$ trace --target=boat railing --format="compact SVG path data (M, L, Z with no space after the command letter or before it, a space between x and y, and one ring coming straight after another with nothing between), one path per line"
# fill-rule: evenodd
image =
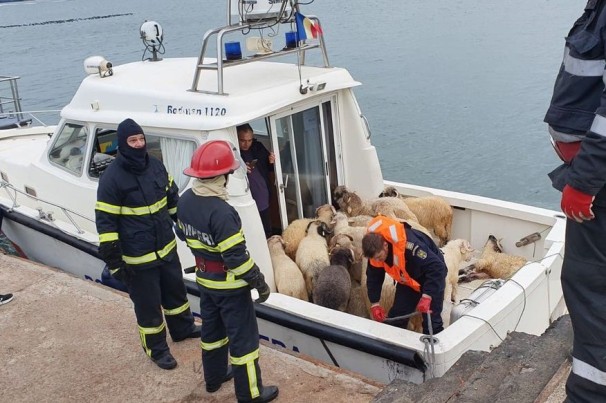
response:
M204 35L202 48L197 62L195 74L190 91L221 95L227 95L224 91L224 69L229 67L266 59L293 54L297 55L299 65L305 65L305 53L310 50L315 49L320 49L323 59L324 67L330 67L324 40L323 35L319 35L317 39L317 43L306 43L306 41L297 41L297 46L293 48L286 47L282 49L262 54L258 54L250 56L245 56L236 60L226 60L224 49L224 37L228 34L233 33L238 31L247 32L254 29L262 29L275 25L275 21L271 23L267 21L257 21L253 22L243 22L229 25L209 30ZM201 74L203 70L207 70L216 71L217 77L217 87L216 91L199 89L199 82ZM205 63L205 58L209 49L209 45L214 37L216 41L216 54L215 61ZM289 18L278 22L281 24L294 24L294 15ZM306 17L320 24L318 17L309 15Z
M17 81L21 78L18 76L0 76L0 129L7 129L16 128L34 125L44 126L48 126L39 116L46 113L51 113L57 116L60 110L58 110L23 111Z
M25 192L18 189L2 178L0 181L0 188L4 188L12 203L9 207L9 211L12 211L20 206L18 199L19 194L26 197L53 207L59 209L65 217L74 227L78 234L84 234L85 232L76 221L75 216L94 224L95 221L81 214L67 208L51 202L42 199L30 193ZM63 229L58 227L55 223L56 219L51 211L46 211L41 207L37 207L38 213L38 220L47 222L65 232Z

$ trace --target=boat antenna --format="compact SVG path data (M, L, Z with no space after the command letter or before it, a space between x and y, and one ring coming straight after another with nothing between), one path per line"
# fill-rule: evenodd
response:
M145 46L145 49L141 60L159 61L163 59L158 57L158 54L165 54L165 49L163 43L163 30L159 23L152 21L146 21L141 25L140 32L140 36ZM153 57L146 59L145 57L147 51L151 51Z

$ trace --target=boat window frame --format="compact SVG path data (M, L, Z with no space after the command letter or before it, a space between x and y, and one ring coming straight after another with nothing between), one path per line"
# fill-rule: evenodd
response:
M323 158L328 163L329 152L328 148L330 144L327 140L326 125L326 120L323 112L325 103L330 103L330 114L332 126L334 153L334 161L336 169L336 177L337 185L342 182L343 174L343 158L339 119L339 95L337 91L332 93L320 96L281 109L272 114L265 116L269 120L270 132L270 138L273 150L279 150L276 123L279 119L297 114L306 110L314 108L319 108L319 119L322 129L321 139L323 150ZM278 190L278 195L280 206L280 219L283 229L289 224L286 209L285 200L282 191ZM330 176L330 170L328 166L325 167L326 188L328 199L327 203L332 203L332 184ZM282 190L284 184L282 166L281 161L276 167L276 187ZM297 200L301 199L298 180L297 177ZM302 211L298 211L298 215L304 215ZM275 151L278 160L278 152Z
M79 178L83 177L83 173L87 164L87 157L89 153L90 143L89 139L90 135L90 130L89 125L85 122L70 120L65 120L59 123L60 129L55 131L51 138L51 142L47 150L46 157L47 160L50 165L68 173L75 177ZM62 137L61 135L67 125L76 125L80 126L86 135L84 144L79 147L82 152L82 163L79 172L68 168L67 161L65 165L57 162L57 159L50 155L61 149L67 144L68 144L74 140L63 143L59 148L57 144Z

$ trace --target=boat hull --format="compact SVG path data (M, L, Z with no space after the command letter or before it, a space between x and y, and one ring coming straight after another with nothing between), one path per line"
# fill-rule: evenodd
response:
M346 330L315 321L302 315L298 316L275 307L289 302L292 298L278 294L272 294L270 303L255 305L259 328L260 338L274 346L284 348L303 357L317 360L358 373L381 382L387 383L396 378L403 378L419 384L424 381L427 368L424 360L418 352L411 349L400 348L396 349L389 343L366 336L353 334ZM99 259L96 246L88 242L77 239L56 229L44 222L7 209L1 205L3 215L2 230L6 235L28 259L68 272L78 277L102 284L102 274L105 263ZM199 317L199 293L196 283L190 278L184 278L189 299L194 315Z

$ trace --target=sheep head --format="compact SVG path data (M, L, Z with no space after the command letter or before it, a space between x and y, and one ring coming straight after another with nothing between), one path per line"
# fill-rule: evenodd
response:
M270 246L280 245L280 249L281 247L283 249L286 244L286 243L280 235L274 235L267 239L268 246L272 247Z
M383 191L379 194L379 197L398 197L399 195L399 193L395 187L391 186L386 186Z
M350 268L354 261L354 251L350 248L338 247L331 250L330 255L330 261L331 265L341 265L348 269Z

